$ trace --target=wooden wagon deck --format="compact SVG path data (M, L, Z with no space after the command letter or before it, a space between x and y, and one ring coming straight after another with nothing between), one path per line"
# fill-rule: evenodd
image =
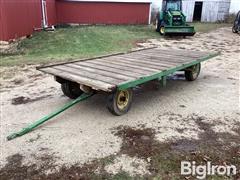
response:
M137 85L154 79L158 79L162 77L170 74L174 72L188 67L201 62L217 55L217 53L211 54L205 52L186 50L175 50L167 49L153 48L139 51L132 52L100 57L86 60L81 60L53 65L38 68L39 70L53 75L61 78L91 87L94 89L99 90L110 92L117 88L119 89L123 89L136 86Z

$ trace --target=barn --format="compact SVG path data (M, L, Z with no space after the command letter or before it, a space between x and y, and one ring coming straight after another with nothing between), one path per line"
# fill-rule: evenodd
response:
M33 31L38 29L50 27L59 24L150 24L151 0L30 0L26 1L12 0L0 0L0 40L7 41L32 34Z
M196 0L184 0L183 3L183 11L187 17L187 21L190 22L194 21L209 22L223 21L226 15L230 14L229 13L230 6L231 0L200 0L202 1Z

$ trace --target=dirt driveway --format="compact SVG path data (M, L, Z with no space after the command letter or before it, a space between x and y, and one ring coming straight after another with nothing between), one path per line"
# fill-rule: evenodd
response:
M186 82L181 75L170 77L166 88L156 89L152 86L147 85L135 90L133 105L129 113L123 116L117 117L110 114L106 108L106 95L99 94L84 102L80 103L34 131L26 135L11 141L6 141L6 136L45 115L70 100L63 96L59 84L54 81L52 77L36 71L33 66L1 68L1 154L0 158L1 166L0 174L2 178L10 177L31 178L29 177L42 178L50 177L71 178L85 176L89 178L89 174L101 174L104 170L105 176L123 173L127 176L142 176L175 175L168 173L160 171L165 168L153 166L153 158L156 154L160 154L159 149L171 146L171 151L177 153L181 151L188 152L197 152L199 148L198 144L205 143L206 147L217 142L220 148L227 146L230 153L233 148L237 159L236 163L240 166L240 152L239 148L240 140L239 68L240 54L240 36L232 33L230 28L222 28L206 34L201 33L187 39L153 39L139 45L140 47L159 46L171 49L188 49L204 51L220 51L221 55L203 63L201 74L195 82ZM67 177L57 171L60 169L68 175ZM5 78L11 75L11 79ZM179 159L184 160L185 156ZM98 166L101 161L101 167Z

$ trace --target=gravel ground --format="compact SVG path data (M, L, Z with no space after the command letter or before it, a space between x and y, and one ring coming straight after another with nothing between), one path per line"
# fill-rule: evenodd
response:
M38 167L45 163L42 157L49 155L53 158L52 163L57 167L66 166L70 166L77 163L81 165L97 158L101 158L116 154L120 151L122 140L119 136L115 136L111 131L120 126L127 126L135 128L141 125L156 130L156 136L158 141L163 142L182 139L198 139L202 130L197 126L195 121L188 118L190 116L202 116L206 117L204 121L215 125L211 128L216 132L225 132L236 134L233 129L239 128L240 121L239 86L240 36L232 33L230 28L222 28L213 32L207 33L199 33L192 37L184 39L163 38L158 40L152 39L144 43L139 44L139 47L148 47L153 46L166 47L170 49L188 49L204 51L220 51L221 55L203 63L201 73L198 79L193 82L186 82L183 78L175 76L171 77L168 82L167 87L157 90L152 86L147 85L142 88L135 91L133 104L129 113L123 116L117 117L110 114L106 108L106 94L99 94L82 103L76 105L62 114L30 133L26 135L11 141L6 141L6 136L18 130L66 103L70 100L63 96L60 89L60 85L54 81L52 77L36 71L34 66L15 67L1 68L1 145L0 144L1 153L0 160L2 169L9 162L9 158L16 154L21 155L24 165L37 164ZM131 174L137 172L140 174L148 173L147 169L143 169L148 165L142 159L120 156L114 160L112 166L108 165L105 169L115 173L120 169L121 164L126 164L123 168L132 170ZM140 166L130 168L131 162L128 161L140 162ZM48 169L45 173L49 173Z

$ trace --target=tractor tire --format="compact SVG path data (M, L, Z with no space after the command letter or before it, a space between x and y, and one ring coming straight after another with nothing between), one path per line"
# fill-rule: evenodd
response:
M83 92L80 88L80 85L78 83L70 82L65 82L61 84L61 87L63 94L71 99L75 99L79 97L79 96L83 94Z
M194 65L190 67L185 70L185 77L187 81L193 81L197 79L199 75L201 69L201 65L200 63L195 65Z
M125 90L119 90L113 93L108 96L107 105L108 110L114 115L119 116L120 116L127 113L129 110L131 106L132 102L132 95L133 97L132 89L129 89Z
M155 28L156 32L160 32L160 20L157 18L156 17Z
M165 29L164 25L162 25L161 24L160 29L159 33L160 31L160 35L165 35Z

